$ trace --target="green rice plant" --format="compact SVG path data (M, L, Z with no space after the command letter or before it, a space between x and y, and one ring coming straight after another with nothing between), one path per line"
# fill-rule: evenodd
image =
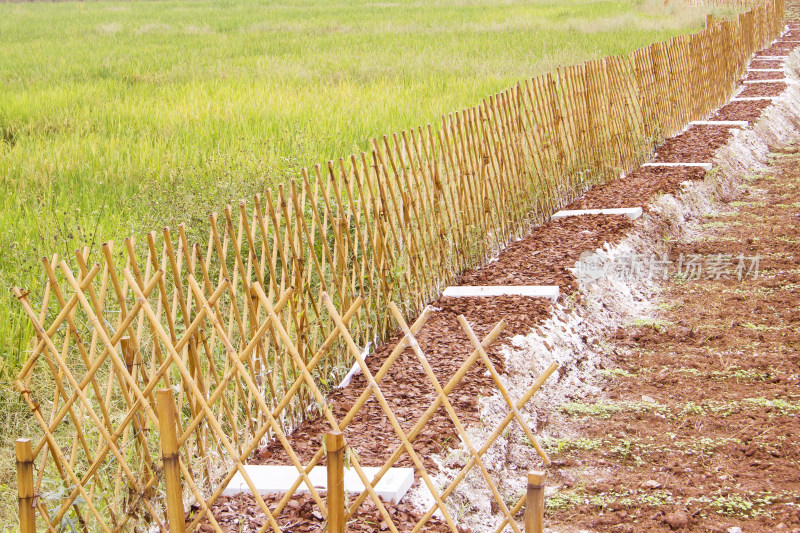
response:
M321 5L306 1L253 3L237 1L203 2L123 2L0 4L0 180L6 193L0 201L0 247L0 285L41 288L39 258L57 253L65 256L84 245L95 248L102 242L186 221L190 238L206 226L207 213L296 177L299 168L367 149L369 138L436 120L441 114L467 106L520 80L568 64L623 52L701 27L704 9L652 0L547 2L501 1L371 4L350 0L339 0ZM18 367L22 349L31 332L7 293L0 297L0 350L10 373Z

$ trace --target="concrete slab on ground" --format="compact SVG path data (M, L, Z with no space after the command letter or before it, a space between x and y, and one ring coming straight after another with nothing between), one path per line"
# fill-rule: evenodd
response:
M682 166L693 167L700 167L706 170L706 171L710 171L713 167L712 163L662 163L657 162L653 163L646 163L641 166L648 167L678 167Z
M442 296L453 297L482 297L515 296L546 298L554 302L559 298L560 291L558 286L549 286L544 285L540 286L452 286L445 289Z
M562 210L557 212L551 216L552 221L573 216L592 215L623 215L628 217L629 219L634 220L642 216L643 211L641 207L636 207L632 208L620 208L598 209L574 210Z
M245 465L245 470L253 482L257 490L262 496L286 493L299 476L298 470L293 466L269 465ZM378 483L375 489L376 493L386 500L395 503L399 503L414 483L414 468L390 468ZM222 496L231 496L242 493L253 493L241 473L237 472L223 491ZM352 493L362 493L365 488L355 469L345 469L344 480L345 491ZM323 466L313 467L308 476L315 489L322 490L327 490L327 469ZM372 481L381 468L375 467L362 467L368 480ZM297 489L296 493L308 493L309 489L303 481Z
M747 121L725 120L701 120L689 122L692 125L699 125L722 126L747 127L750 123Z
M760 96L756 97L734 97L730 99L731 102L740 101L751 101L770 100L774 100L778 98L777 96Z

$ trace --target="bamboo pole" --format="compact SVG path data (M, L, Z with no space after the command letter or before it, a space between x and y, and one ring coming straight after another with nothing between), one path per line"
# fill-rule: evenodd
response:
M532 471L528 473L528 480L526 498L525 521L525 533L543 533L544 529L544 481L547 473L543 471Z
M157 390L157 403L159 418L161 450L166 491L167 513L168 525L171 532L185 532L185 516L182 495L179 460L179 454L177 432L177 418L172 391L168 389Z
M328 533L345 533L345 505L344 482L344 460L345 444L343 434L337 430L328 432L326 436L327 464L327 496L328 518Z
M34 504L33 461L32 448L30 439L17 439L15 445L17 468L18 505L20 533L36 533L36 512Z

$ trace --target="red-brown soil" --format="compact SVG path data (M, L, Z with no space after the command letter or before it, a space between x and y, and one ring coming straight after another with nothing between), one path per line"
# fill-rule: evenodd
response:
M702 180L705 175L705 170L698 167L641 167L621 179L615 180L603 185L593 187L584 196L568 205L565 209L573 210L636 207L642 207L645 211L649 210L648 204L654 195L675 192L683 182L691 180Z
M498 371L504 373L504 364L499 354L499 347L514 335L528 333L531 327L549 316L551 311L549 302L545 299L516 297L482 298L456 298L442 297L431 305L437 308L416 338L441 384L445 384L473 351L456 318L463 313L480 339L503 318L508 325L489 353ZM380 385L388 404L407 433L436 398L435 392L412 350L408 348L401 354ZM400 442L376 401L369 401L359 412L344 434L348 444L358 451L358 458L364 466L382 466ZM477 397L490 393L494 384L481 365L475 365L449 396L464 424L477 421ZM426 468L436 468L429 455L441 451L456 435L454 427L442 407L414 442L414 449L423 456ZM317 418L301 425L291 437L294 450L302 461L307 462L320 447L322 434L332 429L323 418ZM348 388L335 390L328 396L334 415L341 421L367 385L364 375L357 374ZM291 464L279 443L274 443L261 450L252 462L258 464ZM380 347L377 353L368 357L367 364L374 375L400 339L400 334ZM397 466L414 466L406 455Z
M756 69L764 69L783 68L783 64L782 60L772 60L768 58L755 58L750 62L749 68Z
M566 525L600 531L710 531L722 533L737 525L747 532L795 531L800 525L800 458L798 413L800 409L800 313L796 310L800 294L800 273L796 259L800 250L799 208L800 148L785 152L761 178L748 184L730 213L708 218L695 241L676 243L670 256L700 254L704 257L720 254L761 256L759 278L702 279L667 282L661 298L663 309L651 324L622 327L606 341L617 370L603 380L604 395L562 408L565 418L551 426L563 437L554 456L557 466L553 476L565 505L554 510L550 524L559 529Z
M591 216L570 217L551 222L540 227L534 228L530 234L506 248L497 260L481 268L464 273L456 282L460 285L558 285L564 293L568 293L577 288L575 277L566 269L573 268L581 253L585 251L593 251L607 242L613 243L619 241L633 224L626 216L589 215Z
M757 53L755 57L774 56L780 56L787 55L796 48L798 47L798 43L790 41L797 40L795 39L785 37L771 46Z
M432 304L436 309L415 338L443 387L474 349L456 319L464 314L478 337L482 338L503 318L507 327L488 352L498 372L505 373L504 362L498 350L515 335L528 333L532 326L551 316L551 303L545 299L516 297L482 298L441 298ZM414 352L407 347L378 385L404 431L408 433L436 398L436 394ZM362 466L382 466L401 443L378 403L372 399L364 405L344 432L347 444L356 452ZM470 369L448 397L464 425L478 423L477 399L493 393L494 383L479 362ZM430 473L437 470L431 456L458 442L458 435L444 408L440 407L413 442L413 447ZM322 445L322 436L332 428L322 417L303 422L288 438L293 449L303 464L307 464ZM255 531L265 520L252 497L225 497L214 504L215 516L228 519L232 531L240 531L234 520L239 515L250 517L245 531ZM279 517L280 524L293 524L291 531L317 531L321 520L313 515L315 505L309 497L297 496ZM335 417L341 421L367 386L365 377L358 373L347 388L333 390L327 398ZM251 457L251 464L292 464L279 442L273 442ZM367 364L374 376L402 337L399 333L390 341L380 346L376 353L367 357ZM399 506L386 505L398 519L397 525L417 523L421 516L407 502ZM371 505L363 508L357 524L348 531L371 531L379 512ZM422 530L435 532L448 530L443 524L435 520ZM395 466L414 466L408 455L404 453ZM273 507L277 499L267 500Z
M752 123L756 122L762 113L764 109L771 105L770 100L762 100L758 101L740 101L728 103L711 116L710 120L746 120Z
M755 83L753 84L746 84L744 90L737 96L744 97L769 96L778 96L789 86L785 83Z
M693 125L684 132L667 140L662 146L656 149L654 162L695 163L710 162L714 152L727 143L731 135L732 127L726 126Z
M222 497L213 507L214 514L223 530L232 533L242 531L256 531L268 521L259 508L252 495L241 495L233 497ZM291 500L286 511L277 519L282 531L294 533L318 533L324 530L325 525L324 518L310 495L300 495ZM371 533L388 529L381 514L369 498L367 499L348 523L347 532ZM419 519L418 514L410 502L402 502L398 505L385 505L396 527L402 532L411 531ZM434 517L423 530L430 533L445 533L450 531L446 524ZM280 498L267 496L264 500L272 509ZM215 530L207 523L199 530L205 533L211 533ZM325 498L325 491L320 491L320 497Z
M780 72L771 72L749 71L744 79L749 80L780 80L785 79L784 73Z

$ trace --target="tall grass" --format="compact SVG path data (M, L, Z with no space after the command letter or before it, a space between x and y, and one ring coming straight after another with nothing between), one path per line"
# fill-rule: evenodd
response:
M463 107L522 78L569 63L622 52L701 26L703 12L675 3L592 0L526 2L491 0L472 2L367 3L350 0L327 2L200 2L123 2L0 4L0 182L7 193L0 198L0 285L38 288L38 258L184 221L201 227L207 213L295 174L298 168L363 149L370 137L434 120L442 113ZM11 370L19 364L21 346L30 333L4 292L0 314L0 357Z
M201 0L194 2L117 2L0 4L0 183L6 193L0 198L0 285L28 287L36 294L42 285L38 258L123 237L183 221L200 230L209 211L284 181L305 166L367 148L368 138L437 119L440 114L467 106L521 79L564 65L627 51L701 27L705 11L677 2L664 7L661 1L549 0L531 2L507 0L372 3L343 0L326 2L220 1ZM9 293L0 292L0 412L7 413L0 423L20 424L20 405L7 383L22 361L31 331ZM0 523L11 521L12 501L1 491ZM0 488L10 479L10 462L0 462ZM0 455L8 455L8 438L18 436L18 425L13 435L1 432Z

